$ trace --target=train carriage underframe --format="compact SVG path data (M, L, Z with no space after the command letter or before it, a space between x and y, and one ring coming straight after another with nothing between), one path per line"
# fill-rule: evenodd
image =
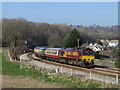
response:
M57 58L47 57L43 58L50 61L52 61L57 62L65 64L74 65L75 66L86 67L91 68L89 67L94 67L94 64L93 59L91 63L87 62L84 58L84 60L79 59L65 58L60 57L62 58Z

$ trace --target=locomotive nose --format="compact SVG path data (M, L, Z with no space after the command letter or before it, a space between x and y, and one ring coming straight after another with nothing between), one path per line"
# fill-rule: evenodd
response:
M83 56L83 60L84 60L89 63L93 62L94 58L94 56Z

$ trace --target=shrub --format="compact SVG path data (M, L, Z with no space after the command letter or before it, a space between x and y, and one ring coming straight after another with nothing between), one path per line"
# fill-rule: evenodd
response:
M120 61L115 61L115 64L116 68L120 68Z

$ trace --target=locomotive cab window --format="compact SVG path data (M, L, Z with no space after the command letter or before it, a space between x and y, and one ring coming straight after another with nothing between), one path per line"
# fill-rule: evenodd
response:
M85 51L84 53L83 51L83 55L87 56L88 54L89 56L88 52Z
M93 52L89 52L90 57L91 56L94 56L94 53Z

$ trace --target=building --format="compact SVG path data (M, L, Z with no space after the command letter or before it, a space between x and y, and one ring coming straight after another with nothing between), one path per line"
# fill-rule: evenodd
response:
M97 43L90 43L88 47L94 51L99 51L103 50L102 46Z
M109 47L114 47L118 46L118 42L120 41L117 40L110 40L112 41L108 41Z
M118 46L119 41L117 40L106 40L108 39L104 40L103 39L101 40L100 40L104 48L105 47L114 47Z

